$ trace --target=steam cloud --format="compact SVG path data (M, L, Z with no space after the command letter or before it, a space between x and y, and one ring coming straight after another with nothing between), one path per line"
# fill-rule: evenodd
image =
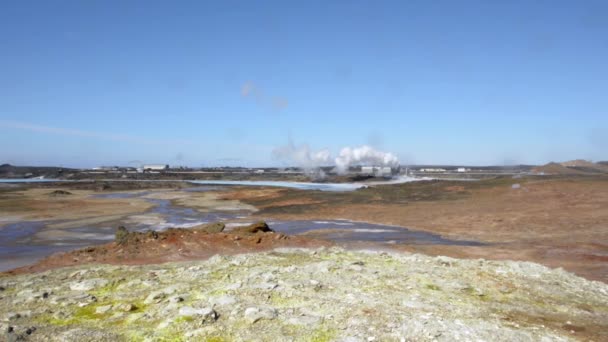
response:
M310 150L309 145L305 144L297 146L291 141L287 145L277 148L273 151L273 155L276 159L283 160L290 162L297 166L307 169L311 169L330 164L330 152L326 149L315 152Z
M365 145L356 148L346 147L341 150L339 155L335 160L336 168L339 173L347 172L350 165L374 165L381 166L398 167L399 161L397 157L391 153L388 153L376 150L369 146Z
M280 160L284 160L296 166L301 167L309 173L313 173L322 176L322 172L318 167L331 165L331 155L329 150L325 149L317 151L312 151L307 144L296 146L291 140L288 145L276 148L273 152L273 157ZM336 171L341 174L345 173L351 165L365 165L399 167L399 160L394 154L376 150L370 146L364 145L356 148L347 147L343 148L338 156L333 161L336 167Z

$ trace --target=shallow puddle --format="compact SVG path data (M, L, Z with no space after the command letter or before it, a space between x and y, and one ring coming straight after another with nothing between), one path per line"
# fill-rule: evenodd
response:
M476 241L446 239L439 235L421 231L411 230L403 227L342 220L316 221L300 220L302 221L280 221L270 222L269 225L273 230L287 234L302 234L333 241L338 243L361 242L370 242L386 244L433 244L446 245L479 246L484 245Z

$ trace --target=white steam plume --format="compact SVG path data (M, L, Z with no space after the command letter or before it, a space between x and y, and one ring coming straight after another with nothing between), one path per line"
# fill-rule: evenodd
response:
M309 170L311 170L322 166L331 164L331 158L329 150L326 149L318 151L311 151L308 145L304 144L297 146L291 141L285 146L279 147L273 150L273 155L276 159L288 161L294 165Z
M365 145L356 148L346 147L341 150L339 156L335 160L336 168L338 173L345 173L351 165L374 165L381 166L398 167L399 161L397 157L391 153L388 153L376 150L369 146Z

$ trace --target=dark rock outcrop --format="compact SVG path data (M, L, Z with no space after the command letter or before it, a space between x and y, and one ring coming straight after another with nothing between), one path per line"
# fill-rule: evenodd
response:
M273 230L268 226L266 222L262 221L260 221L247 226L235 228L233 231L234 233L243 234L255 234L259 232L273 232Z
M129 231L123 226L119 226L115 234L115 240L117 244L122 245L126 244L128 240L129 235Z

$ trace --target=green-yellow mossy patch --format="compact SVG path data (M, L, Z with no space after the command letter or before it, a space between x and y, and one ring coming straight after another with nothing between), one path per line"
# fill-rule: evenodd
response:
M214 297L225 295L229 293L231 291L221 288L217 288L209 292L209 296Z
M110 296L112 296L116 293L118 285L119 286L125 281L121 279L118 280L112 281L110 282L106 285L102 287L92 290L90 293L95 296L99 298Z
M313 256L304 253L296 254L275 253L271 253L272 256L276 257L273 264L280 267L285 267L303 264L307 263L312 261Z
M333 341L337 335L337 331L335 329L331 329L326 327L321 327L317 329L311 334L310 342L326 342Z
M434 284L427 284L424 286L428 289L435 291L441 291L441 288L438 286Z
M223 337L219 336L209 336L211 337L207 337L202 341L207 342L226 342L231 341Z
M276 307L283 308L289 307L293 307L297 305L302 303L302 301L292 297L293 298L288 298L280 295L276 293L272 293L270 298L269 300L270 304Z
M192 316L184 315L186 316L181 316L175 319L174 322L175 323L177 324L182 323L190 323L195 321L195 318Z

